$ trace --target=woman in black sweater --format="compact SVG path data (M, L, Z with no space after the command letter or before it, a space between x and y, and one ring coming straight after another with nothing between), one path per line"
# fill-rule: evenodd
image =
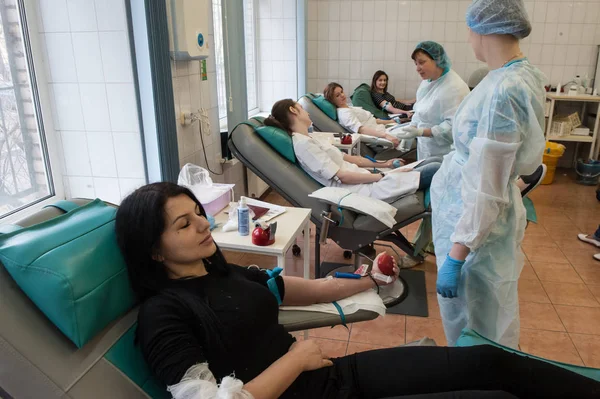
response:
M404 100L400 101L396 100L394 96L387 91L389 80L388 76L383 70L377 70L373 76L370 88L371 96L374 104L389 114L396 114L403 113L412 114L412 111L415 100Z
M269 276L265 271L228 264L212 239L205 213L200 203L189 190L171 183L153 183L136 190L123 201L117 213L116 224L117 239L126 261L131 284L141 303L138 319L137 337L145 358L153 373L168 389L175 398L384 398L403 395L439 394L435 398L448 397L598 397L600 389L597 382L549 364L509 353L491 346L462 348L428 347L395 348L365 352L334 359L326 358L313 340L297 341L278 324L278 308L280 301L285 305L307 305L319 302L331 302L374 287L374 280L368 277L357 280L318 279L308 280L293 277Z

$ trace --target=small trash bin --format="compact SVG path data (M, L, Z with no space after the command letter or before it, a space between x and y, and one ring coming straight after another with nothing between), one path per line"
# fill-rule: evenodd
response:
M592 160L585 162L583 160L579 159L576 166L576 174L577 172L576 182L580 184L585 185L593 186L598 184L600 176L600 161Z
M542 181L541 184L547 185L552 183L554 179L555 173L559 158L564 154L566 148L564 145L548 141L547 141L543 156L543 162L547 167L547 172L545 177Z

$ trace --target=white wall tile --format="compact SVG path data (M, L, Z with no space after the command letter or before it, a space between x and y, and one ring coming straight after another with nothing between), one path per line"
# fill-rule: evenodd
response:
M308 13L307 11L309 21L314 21L318 20L318 4L313 1L308 2ZM262 16L264 18L270 18L265 15L270 13L269 0L259 0L259 5L261 6L259 10L259 16Z
M352 11L351 12L351 20L354 21L362 21L363 6L363 2L361 1L353 1L351 4ZM350 6L350 3L346 2L347 6Z
M67 5L71 30L73 32L94 31L98 30L94 0L67 0Z
M375 22L371 21L367 21L362 23L362 34L363 32L362 41L365 42L372 42L375 38ZM377 40L379 40L380 39L378 35Z
M408 20L406 21L421 21L422 13L422 2L420 1L410 1L409 4L410 7L408 11Z
M348 3L348 2L344 0L343 3L343 7L341 1L340 4L340 8L339 17L340 21L350 21L351 19L352 12L352 8Z
M283 31L283 36L284 40L295 40L296 38L296 26L294 22L294 20L284 20L283 27L284 33Z
M79 88L80 92L85 129L89 132L94 131L110 131L111 128L105 84L80 84Z
M550 7L547 7L546 21L544 22L549 23L557 23L559 22L560 10L559 4L555 3L550 3Z
M112 132L139 132L139 124L137 110L136 96L133 84L106 84Z
M339 21L341 16L340 13L340 6L345 7L346 7L346 1L330 1L329 4L328 14L330 22L331 21Z
M48 57L48 66L50 70L50 81L56 83L72 83L77 81L77 75L75 65L75 61L73 53L73 47L70 33L45 33L45 39L46 49Z
M69 176L67 179L70 191L69 196L72 198L87 198L92 199L96 198L93 179L92 177Z
M549 30L553 25L554 24L534 23L532 27L532 32L530 36L531 39L531 43L538 44L544 43L545 31L546 24L550 26Z
M120 204L121 196L119 186L119 180L116 178L100 178L94 177L93 179L95 190L96 197L108 202L115 204Z
M582 25L571 25L574 26L582 27L581 40L578 44L591 45L600 43L596 37L596 32L600 30L600 24L586 24Z
M99 37L97 32L91 32L89 33L73 33L72 37L78 81L84 83L100 83L104 82L104 74L100 49Z
M283 39L284 31L283 25L285 20L281 19L270 19L271 25L271 39L276 39L278 40Z
M385 15L386 21L391 22L395 22L397 21L399 6L399 2L395 0L388 0L387 2L386 0Z
M109 132L100 132L96 133L87 133L87 142L92 174L95 177L116 177L118 176L117 172L112 134Z
M576 45L572 45L567 47L567 52L565 58L565 65L570 66L574 66L578 65L579 53L579 47L581 47Z
M545 23L546 21L547 8L548 4L546 1L536 1L535 3L533 15L530 15L532 22L536 22Z
M421 18L422 21L433 21L435 9L435 2L431 1L422 1L421 3L421 7L422 11Z
M328 2L325 2L321 1L319 2L318 3L318 20L321 21L325 21L329 20L329 6Z
M106 83L129 83L133 81L131 58L131 54L127 32L123 31L119 32L99 32L100 47L102 56L102 63L104 71L104 75Z
M559 4L559 22L562 23L570 23L572 18L573 6L573 2L571 1L561 1ZM554 3L553 6L555 6Z
M124 198L138 188L139 188L146 184L145 179L138 179L122 178L118 178L119 186L122 200Z
M365 1L364 3L363 1L363 8L362 21L374 21L375 17L376 10L375 9L374 3L372 2ZM378 15L380 12L378 9L377 11Z
M565 64L565 57L567 53L567 50L568 46L566 45L556 45L554 51L554 57L552 63L555 66L564 66Z
M329 23L329 34L328 36L329 40L333 41L340 40L340 23L336 21L333 21Z
M119 178L145 178L142 148L139 134L135 133L121 133L113 135L117 167Z
M586 14L586 5L584 2L580 1L575 1L573 4L572 13L572 17L571 22L574 23L583 23L585 22Z
M295 19L296 17L296 1L294 0L284 0L283 5L283 17L286 19Z
M269 39L273 39L272 30L272 20L267 18L265 19L258 19L258 32L260 40ZM308 27L309 33L313 28L313 27L317 25L317 21L308 21Z
M125 0L95 0L95 6L97 18L98 30L101 31L127 31L127 25L125 5Z
M600 16L600 2L596 2L592 3L588 3L586 9L586 15L584 21L587 24L594 23L598 23Z
M569 43L569 39L570 25L566 23L562 23L558 25L558 30L556 38L556 43L559 44L567 44Z
M569 44L574 45L582 44L582 38L583 32L585 25L583 24L571 24L570 27L568 42Z
M39 8L43 25L40 29L40 32L66 32L70 31L69 17L66 0L38 0Z
M79 89L77 84L62 84L54 84L50 85L54 94L54 103L56 111L57 120L55 122L55 129L66 130L70 130L83 131L85 128L80 99Z
M76 132L68 132L62 131L61 135L66 173L69 175L82 176L91 175L90 161L87 149L88 149L87 144L86 133L82 131Z
M325 21L319 21L318 24L318 40L326 40L328 39L329 31L329 22Z

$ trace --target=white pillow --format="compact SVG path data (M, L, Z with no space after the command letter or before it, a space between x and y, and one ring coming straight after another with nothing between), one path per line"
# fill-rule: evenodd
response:
M324 187L310 194L309 197L320 199L331 204L363 214L370 215L391 229L396 224L395 217L397 209L391 205L381 200L360 195L344 188L334 187Z

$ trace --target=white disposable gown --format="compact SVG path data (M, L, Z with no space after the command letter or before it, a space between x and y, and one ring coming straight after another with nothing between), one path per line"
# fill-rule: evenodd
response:
M371 172L352 163L345 161L342 152L333 145L299 133L293 133L292 139L294 151L297 159L304 171L317 181L324 186L342 187L358 194L390 202L402 196L416 192L420 181L420 171L387 173L379 182L356 184L344 184L335 177L340 169L357 173L370 174Z
M453 118L461 102L470 93L467 85L456 72L450 70L435 81L423 80L418 88L414 108L415 113L410 124L419 128L431 128L433 137L417 137L417 156L419 160L435 156L443 156L449 153L453 142L452 133Z
M442 166L433 179L431 190L433 234L438 270L442 265L454 242L464 244L471 250L461 271L457 297L452 299L438 297L445 333L449 344L454 346L463 328L468 327L501 344L517 349L519 341L519 307L517 285L524 261L521 246L526 224L526 213L516 181L519 175L531 175L541 163L545 142L543 134L545 93L544 88L545 76L526 60L522 60L490 72L464 100L457 111L453 125L454 151L445 156Z

